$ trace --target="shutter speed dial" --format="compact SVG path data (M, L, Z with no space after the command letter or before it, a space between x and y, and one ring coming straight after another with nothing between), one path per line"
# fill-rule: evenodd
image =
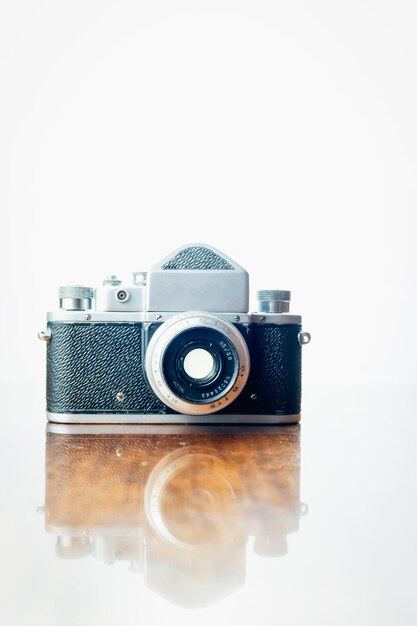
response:
M289 307L291 296L291 292L286 290L261 290L257 292L258 311L262 313L285 313L289 312Z
M60 308L66 310L79 311L91 309L94 295L94 289L80 285L73 285L71 286L63 286L59 288L59 298Z

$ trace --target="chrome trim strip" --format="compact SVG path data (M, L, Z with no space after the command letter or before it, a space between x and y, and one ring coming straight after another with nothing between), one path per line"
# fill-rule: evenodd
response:
M179 314L177 312L170 312L166 311L156 312L143 312L138 311L132 312L110 312L90 310L86 311L72 311L60 310L47 313L47 322L76 323L109 323L122 322L127 323L150 322L164 322ZM231 323L238 323L247 324L252 323L279 324L301 324L301 316L284 313L268 313L264 314L258 313L232 313L216 312L206 311L206 315L214 315L223 319Z
M96 312L95 310L81 311L69 311L61 310L59 311L48 312L47 317L47 322L79 323L104 322L124 322L126 323L145 322L145 312Z
M292 324L302 324L302 317L299 315L295 315L288 313L251 313L251 323L277 324L275 325Z
M71 425L69 424L78 424L83 429L87 426L95 426L109 424L120 425L133 424L137 426L138 434L146 434L146 426L154 424L163 427L167 425L226 425L238 425L243 424L247 425L274 424L291 424L300 422L301 414L283 415L255 415L217 414L192 416L175 413L171 414L115 414L81 414L55 413L47 412L47 418L51 423ZM58 428L59 432L64 432L63 431ZM55 428L53 432L58 432Z

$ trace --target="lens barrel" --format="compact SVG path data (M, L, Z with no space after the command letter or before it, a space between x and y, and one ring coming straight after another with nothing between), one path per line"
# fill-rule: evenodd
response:
M245 386L249 373L250 362L248 349L244 338L236 327L219 317L203 312L187 312L173 317L159 327L152 337L147 348L145 368L149 384L159 399L177 412L193 415L210 414L221 410L234 401ZM196 350L201 350L208 353L212 360L212 368L202 377L190 375L185 365L187 356Z

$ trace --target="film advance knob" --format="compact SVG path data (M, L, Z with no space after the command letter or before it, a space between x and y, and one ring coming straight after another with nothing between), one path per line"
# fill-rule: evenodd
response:
M289 305L291 297L291 292L284 290L261 290L257 292L258 311L264 313L284 313L289 312Z
M60 308L67 310L84 310L91 309L94 292L92 288L79 285L74 285L72 286L63 286L59 288L59 294Z

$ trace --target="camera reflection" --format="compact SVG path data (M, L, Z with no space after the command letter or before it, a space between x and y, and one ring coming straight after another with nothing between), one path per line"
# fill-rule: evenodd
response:
M132 569L142 573L147 586L175 604L190 606L204 606L225 597L244 584L247 542L258 555L279 557L287 553L287 535L298 531L300 517L308 509L300 501L300 436L299 425L240 429L229 427L221 430L215 427L66 426L49 424L46 442L45 522L47 531L57 536L56 555L61 558L80 558L90 555L103 562L128 561Z

